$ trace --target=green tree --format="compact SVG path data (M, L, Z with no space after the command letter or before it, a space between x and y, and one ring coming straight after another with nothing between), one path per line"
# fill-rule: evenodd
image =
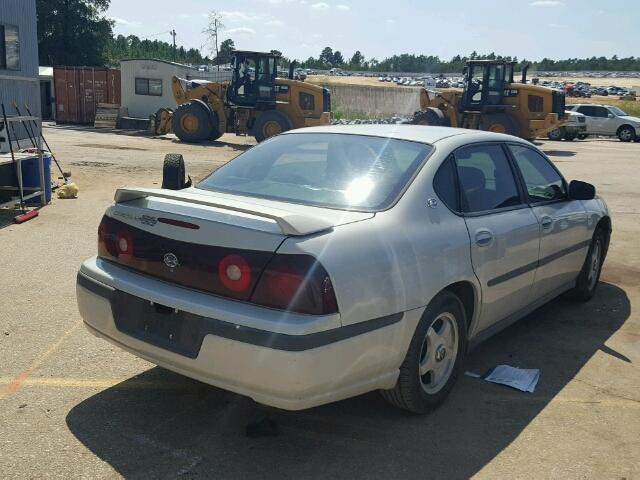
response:
M112 34L113 22L104 15L109 6L110 0L37 0L37 17L39 60L40 65L87 65L91 66L104 65L108 45L112 40Z
M333 58L331 64L335 67L343 65L345 63L344 60L343 56L340 51L336 50L333 54Z
M332 48L329 47L325 47L321 53L319 59L319 63L325 66L330 66L333 64L334 56Z
M233 51L235 50L235 45L233 39L225 39L220 45L218 57L214 60L216 64L223 64L230 63L233 55Z
M351 58L350 63L351 68L358 69L362 68L364 61L364 57L359 50L355 52Z

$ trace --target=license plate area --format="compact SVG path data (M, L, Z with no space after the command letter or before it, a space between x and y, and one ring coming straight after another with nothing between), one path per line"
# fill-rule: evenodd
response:
M198 316L127 294L121 291L117 291L112 301L112 310L115 323L119 331L148 343L191 358L196 358L200 349L204 335L203 330L203 318Z

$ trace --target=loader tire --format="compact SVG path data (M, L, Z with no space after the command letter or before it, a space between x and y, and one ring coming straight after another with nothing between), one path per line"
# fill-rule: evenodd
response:
M496 114L491 114L483 115L480 127L481 130L497 133L500 133L520 137L520 128L516 121L509 115L502 113L498 113Z
M218 116L216 112L213 112L212 115L213 118L211 131L208 137L207 138L208 140L213 141L217 140L222 136L224 132L220 132L219 129L219 123Z
M261 113L256 120L252 130L256 141L260 142L268 138L279 134L291 129L292 127L290 120L283 114L277 111L272 110Z
M415 113L411 123L416 125L439 126L449 126L449 123L441 110L437 108L430 107L427 110L421 111Z
M172 120L172 127L175 134L181 141L189 143L198 143L207 140L211 132L212 128L211 114L206 110L206 106L198 102L193 101L178 106L173 115Z
M186 170L184 160L181 154L171 153L165 155L163 166L163 179L161 189L180 190L191 185L191 179L186 177Z

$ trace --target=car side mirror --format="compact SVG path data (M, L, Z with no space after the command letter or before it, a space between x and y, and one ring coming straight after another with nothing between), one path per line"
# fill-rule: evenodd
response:
M596 191L595 186L589 183L576 180L572 180L569 185L569 195L570 199L575 200L591 200L595 198Z
M608 118L614 118L615 116L614 114L610 113L608 114Z

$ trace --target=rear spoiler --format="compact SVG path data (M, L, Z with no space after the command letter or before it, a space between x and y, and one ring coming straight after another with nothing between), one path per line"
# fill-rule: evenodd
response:
M327 230L333 227L333 223L321 218L307 215L301 215L284 210L228 198L221 199L211 196L182 191L144 188L123 188L117 189L114 197L115 203L122 203L142 198L151 197L174 200L194 204L208 206L242 213L269 219L275 221L284 235L293 236L302 236Z

